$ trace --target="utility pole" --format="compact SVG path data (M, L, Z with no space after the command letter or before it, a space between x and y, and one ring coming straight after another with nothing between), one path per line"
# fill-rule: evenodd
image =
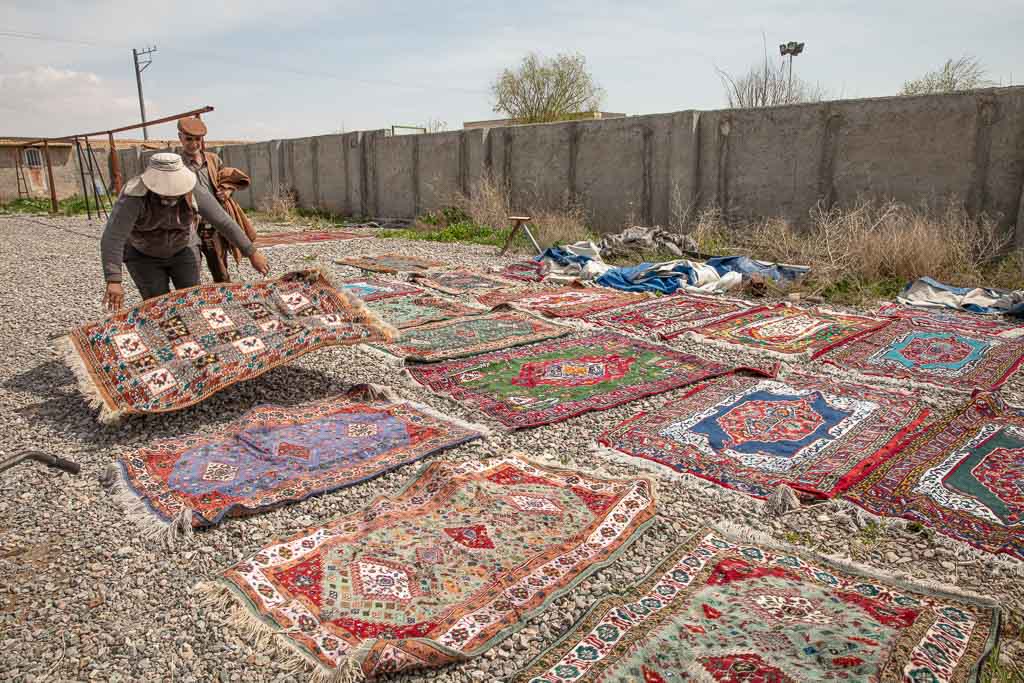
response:
M141 78L141 74L152 62L152 58L147 56L158 50L154 45L153 47L142 49L133 49L133 54L140 110L142 123L145 124L146 120L146 116ZM145 140L148 140L148 129L143 125L143 135ZM144 57L144 61L140 62L140 57Z
M804 43L800 42L791 41L784 44L780 44L780 55L784 56L789 55L789 74L788 81L787 100L791 99L792 95L792 79L793 57L802 54L804 47Z

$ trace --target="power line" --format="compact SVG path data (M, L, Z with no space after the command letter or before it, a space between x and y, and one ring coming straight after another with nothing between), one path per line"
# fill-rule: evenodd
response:
M256 68L267 71L275 71L288 74L372 86L384 86L421 91L444 91L478 95L487 94L488 90L463 88L425 83L413 84L381 79L359 79L326 72L297 69L286 65L235 58L220 53L164 47L162 51L203 60L213 59L245 68ZM109 42L88 41L50 36L45 34L3 30L0 37L72 44L94 47L128 49L133 47Z

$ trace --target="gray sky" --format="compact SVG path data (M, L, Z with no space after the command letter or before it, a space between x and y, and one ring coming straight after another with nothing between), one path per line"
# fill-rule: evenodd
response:
M938 0L799 2L605 2L601 0L411 3L376 0L235 1L181 0L177 2L0 0L0 135L62 135L136 122L139 115L130 48L155 44L159 49L143 79L150 119L209 104L217 109L207 117L211 137L263 139L420 124L434 118L458 129L464 120L493 118L488 85L501 70L518 62L528 51L584 53L597 82L608 92L603 109L636 114L723 107L724 93L714 67L738 74L763 57L762 34L766 34L770 57L777 60L779 42L805 41L805 53L795 59L795 74L822 85L834 99L895 95L902 83L965 53L978 57L997 83L1024 82L1024 2L1020 0L977 0L968 4ZM173 137L172 126L151 130L151 137ZM32 34L58 41L15 37L11 33Z

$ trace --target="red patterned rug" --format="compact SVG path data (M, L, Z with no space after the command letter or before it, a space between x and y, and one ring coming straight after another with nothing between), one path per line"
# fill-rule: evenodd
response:
M499 290L478 295L477 299L480 303L490 307L506 304L518 308L539 312L550 317L583 318L607 310L635 304L650 298L647 294L628 293L594 287L559 287L539 290Z
M613 560L653 520L655 500L647 479L599 479L581 472L539 466L514 456L481 461L433 462L394 497L375 497L364 510L270 545L223 572L218 582L199 587L213 606L235 610L231 620L261 643L267 635L281 639L299 664L311 665L316 680L362 680L402 671L441 667L482 654L515 633L522 625L574 585Z
M496 276L460 269L459 270L445 271L436 270L425 273L412 274L417 283L447 294L456 295L471 294L491 290L507 288L518 286L515 282Z
M645 334L667 340L675 338L688 332L741 314L748 314L762 308L741 300L718 297L687 294L676 294L661 297L601 314L591 320L595 324L636 334Z
M170 412L193 405L233 384L248 380L324 346L392 341L398 333L356 299L337 291L318 270L292 272L274 280L208 285L175 291L72 330L62 345L66 360L78 377L80 390L101 410L100 420L111 422L126 414Z
M341 231L297 231L295 232L259 233L254 243L257 247L266 248L270 247L336 241L343 241L347 240L374 237L372 233L360 233Z

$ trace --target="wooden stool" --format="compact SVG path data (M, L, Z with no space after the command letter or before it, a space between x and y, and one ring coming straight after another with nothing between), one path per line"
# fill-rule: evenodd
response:
M507 218L515 223L500 253L502 256L506 253L510 247L517 231L522 229L525 233L537 251L538 255L542 254L543 250L539 245L529 229L527 223L532 218L528 216L510 216Z

